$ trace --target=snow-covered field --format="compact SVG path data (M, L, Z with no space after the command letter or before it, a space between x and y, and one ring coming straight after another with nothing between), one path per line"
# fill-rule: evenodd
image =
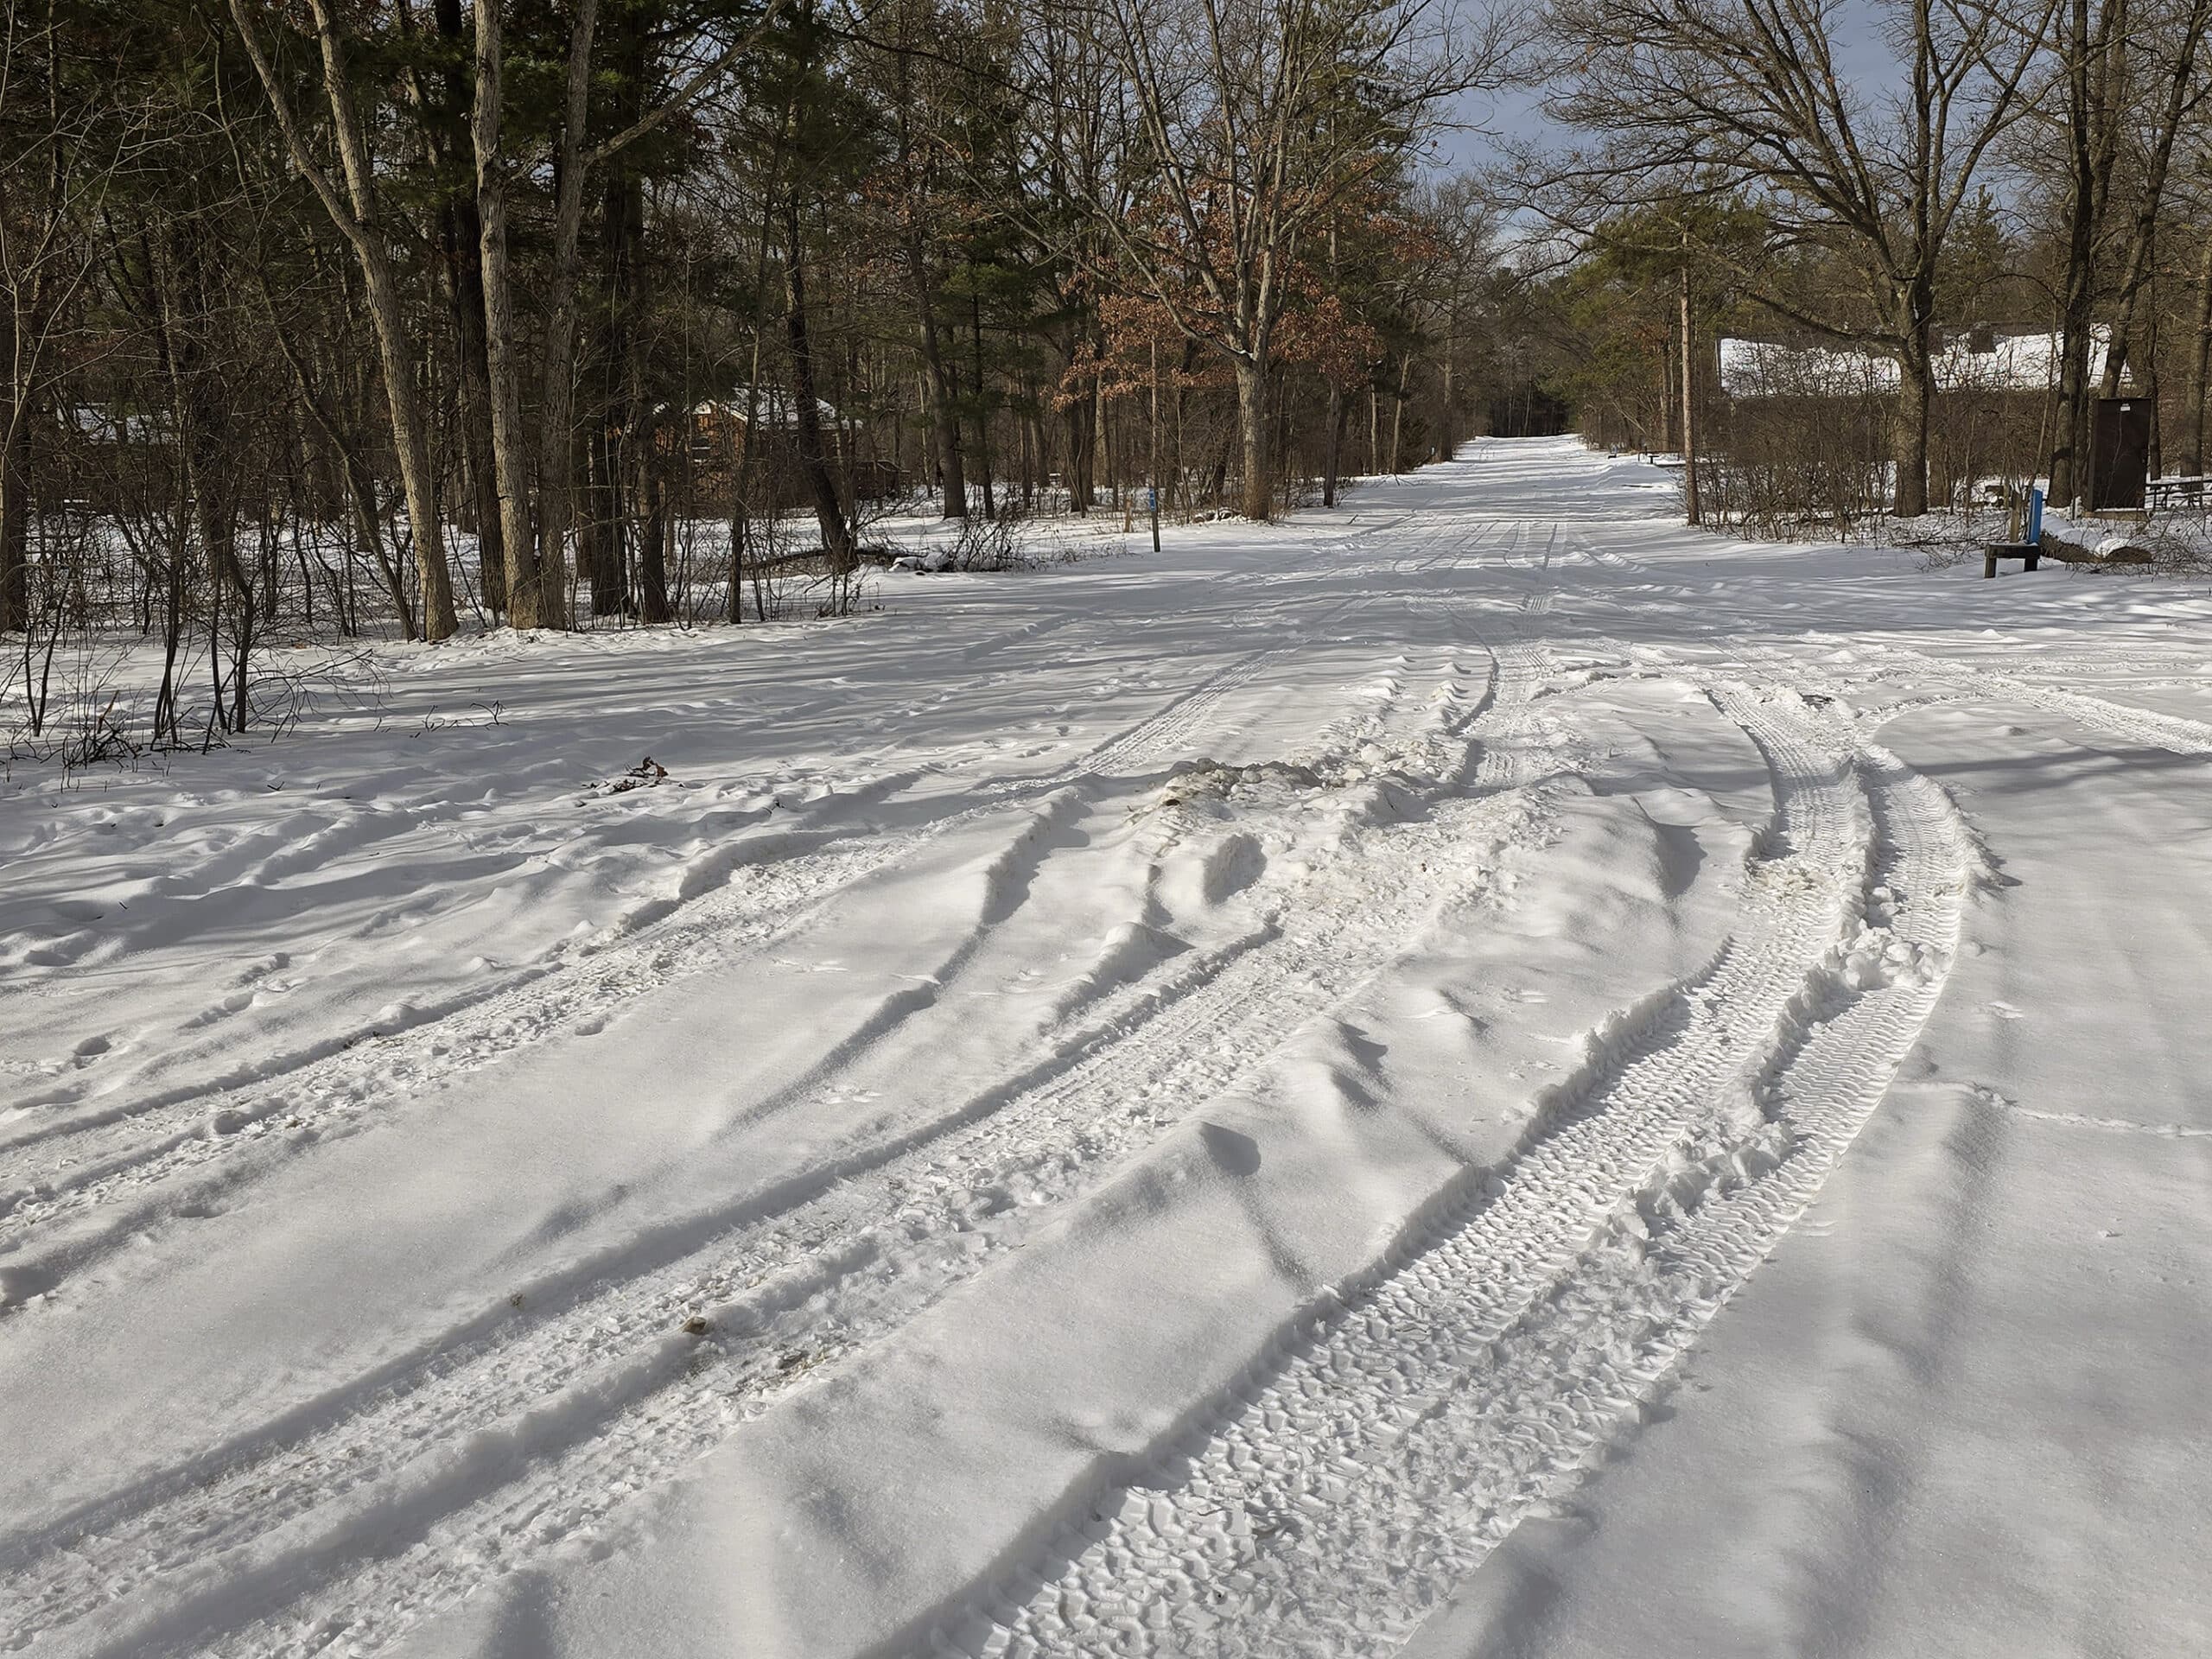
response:
M1672 526L1669 475L1543 441L1495 443L1274 530L1217 524L1131 555L1016 576L886 578L886 613L846 624L386 648L386 707L154 772L12 780L0 802L0 1650L39 1654L782 1655L2141 1655L2212 1651L2212 594L2183 582L2054 569L1992 582L1891 551L1735 544ZM648 754L667 779L612 791Z

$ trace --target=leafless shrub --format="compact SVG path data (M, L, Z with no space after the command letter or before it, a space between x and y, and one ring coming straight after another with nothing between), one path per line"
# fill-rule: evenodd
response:
M964 571L1002 571L1037 568L1041 562L1033 550L1033 537L1024 515L1010 505L988 519L974 514L962 523L952 547L953 568Z

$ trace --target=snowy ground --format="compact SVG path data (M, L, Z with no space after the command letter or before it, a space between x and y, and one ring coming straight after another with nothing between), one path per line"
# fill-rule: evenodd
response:
M1669 525L1669 479L1551 441L1493 444L1280 528L1181 531L1166 550L1007 577L887 577L886 614L836 626L391 648L383 724L358 709L283 741L60 789L19 773L0 804L0 1650L46 1654L776 1655L1103 1653L1304 1655L2134 1654L2212 1651L2212 1495L2202 1382L2212 1360L2212 601L2201 586L2059 569L1988 582L1894 552L1732 544ZM666 781L606 791L649 753Z

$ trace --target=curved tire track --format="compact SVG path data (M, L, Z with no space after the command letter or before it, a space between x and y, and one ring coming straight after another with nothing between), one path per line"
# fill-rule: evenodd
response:
M912 860L926 847L1013 805L1045 798L1083 778L1141 772L1182 753L1223 701L1367 599L1354 595L1326 609L1289 639L1243 654L1077 757L1037 778L995 780L967 792L968 805L894 840L867 823L749 836L687 874L685 890L617 944L534 970L488 998L468 998L392 1035L340 1038L302 1065L276 1074L143 1103L17 1138L10 1190L0 1192L0 1316L170 1217L179 1205L201 1205L255 1178L306 1145L368 1126L429 1080L489 1065L551 1034L602 1023L645 993L716 969L798 932L857 882ZM93 1211L111 1211L89 1230L73 1229L48 1246L40 1236Z
M1141 1477L1103 1488L1028 1569L951 1613L935 1632L938 1648L971 1654L1377 1655L1389 1652L1525 1513L1577 1483L1808 1202L1881 1096L1933 1003L1957 934L1967 841L1936 791L1876 751L1861 766L1840 721L1779 716L1739 690L1715 696L1768 752L1786 849L1756 868L1743 930L1706 973L1642 1012L1642 1030L1492 1178L1471 1174L1376 1269L1316 1304L1236 1387L1156 1445Z
M1444 904L1481 901L1491 861L1467 851L1526 839L1542 810L1538 798L1439 799L1433 811L1337 853L1343 864L1453 871L1452 887L1402 879L1383 903L1354 882L1309 878L1260 930L1212 955L1176 962L1059 1039L1038 1065L917 1129L814 1172L798 1187L555 1284L525 1287L531 1316L494 1318L447 1335L432 1351L30 1535L0 1543L8 1579L0 1629L50 1630L73 1651L122 1653L193 1645L257 1610L266 1621L237 1636L237 1651L314 1651L335 1630L369 1646L461 1596L484 1575L518 1566L605 1522L633 1491L671 1475L823 1360L881 1337L1019 1242L1040 1217L1179 1120L1157 1102L1204 1100L1230 1086L1302 1025L1358 994ZM1433 702L1447 748L1494 700L1488 688L1471 709L1449 699ZM1509 695L1500 739L1532 731ZM1392 738L1394 709L1373 710L1370 737ZM132 1592L160 1582L158 1610L134 1607ZM679 1334L694 1316L712 1325L702 1339Z

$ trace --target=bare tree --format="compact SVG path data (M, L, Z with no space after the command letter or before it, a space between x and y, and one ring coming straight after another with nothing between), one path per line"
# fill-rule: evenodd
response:
M1992 0L1886 0L1880 16L1901 67L1900 84L1882 96L1863 92L1839 66L1840 7L1809 0L1559 0L1552 16L1568 66L1551 106L1558 117L1601 139L1598 152L1542 168L1552 184L1615 204L1656 177L1671 194L1685 176L1753 201L1768 214L1777 245L1827 251L1856 275L1856 292L1829 306L1757 267L1739 270L1751 296L1789 322L1821 335L1871 347L1894 360L1900 378L1894 422L1894 512L1908 518L1925 512L1938 266L1948 236L1993 145L2027 108L2030 82L2056 0L2001 8Z
M1497 204L1473 176L1459 175L1421 194L1415 203L1435 242L1435 255L1423 273L1429 336L1437 356L1442 423L1440 447L1447 456L1454 450L1461 435L1459 401L1463 394L1465 359L1483 290L1497 265Z
M2058 399L2050 462L2050 480L2053 502L2068 506L2075 501L2085 469L2079 464L2088 445L2088 393L2096 278L2106 232L2107 197L2120 149L2123 104L2116 87L2128 0L2066 0L2055 96L2046 101L2056 106L2064 138L2067 188L2065 257L2059 289L2060 349Z
M542 457L531 456L524 428L521 353L509 251L509 194L518 162L501 142L505 101L501 0L480 0L476 9L474 99L471 127L476 171L494 474L506 563L510 613L516 627L563 627L567 624L565 540L568 526L575 323L574 295L584 171L581 154L596 0L581 0L571 29L556 221L553 285L543 357L547 399L540 415ZM539 493L531 489L534 459Z
M936 446L944 518L967 517L965 466L956 378L944 346L936 243L941 240L947 214L946 188L957 175L960 138L948 83L960 71L927 48L946 36L951 20L932 0L902 0L891 9L885 66L893 145L887 205L888 232L906 275L914 311L926 413Z
M85 66L70 63L64 20L55 7L9 3L0 14L0 633L28 628L30 614L29 543L34 496L32 444L34 423L54 413L50 404L66 318L98 266L99 251L84 227L99 213L143 142L143 112L111 98L86 99Z
M505 92L501 0L478 0L475 9L475 82L470 130L475 160L494 467L514 624L518 626L567 626L567 541L575 522L575 397L580 245L588 182L595 169L713 92L774 22L785 0L772 0L728 39L704 31L685 37L696 56L670 95L612 134L593 143L587 132L599 0L577 0L570 18L561 123L552 144L553 210L550 265L538 297L545 316L539 361L538 444L533 455L523 435L523 361L508 226L514 188L529 168L504 137Z
M252 0L231 0L231 14L270 101L292 163L311 188L359 262L372 319L421 586L423 635L432 642L449 638L458 629L452 587L432 471L427 424L416 386L416 354L385 226L378 177L349 72L352 44L332 0L310 0L327 123L344 180L343 192L324 165L256 26Z
M2212 25L2212 0L2179 0L2179 4L2152 30L2145 42L2149 85L2145 89L2156 101L2126 124L2135 140L2137 166L2125 247L2113 295L2115 317L2113 340L2101 378L2100 396L2116 396L2130 356L2138 308L2155 268L2157 242L2176 145L2183 134L2196 120L2212 85L2202 73L2203 45L2208 27Z
M1439 0L1391 0L1362 8L1316 0L1077 0L1046 21L1070 26L1118 79L1116 109L1135 181L1113 181L1112 194L1070 168L1064 176L1086 194L1106 251L1192 340L1229 361L1236 381L1246 516L1271 517L1274 479L1269 407L1278 326L1296 278L1300 240L1316 235L1348 196L1395 173L1451 97L1504 79L1518 38L1505 10L1469 19Z
M2086 494L2092 389L2107 397L2116 395L2127 364L2133 314L2154 267L2157 232L2176 143L2191 124L2205 90L2198 63L2212 10L2204 0L2067 0L2052 47L2056 73L2037 111L2037 137L2056 141L2027 144L2021 170L2031 181L2056 175L2063 180L2063 258L2056 294L2061 336L2056 416L2052 424L2049 466L2052 499L2069 505ZM2112 327L2101 370L2092 363L2100 310L2107 308Z

